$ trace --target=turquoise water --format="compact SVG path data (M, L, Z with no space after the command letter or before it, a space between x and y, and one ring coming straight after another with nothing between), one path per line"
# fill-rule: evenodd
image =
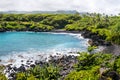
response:
M43 52L51 50L55 49L53 50L64 51L68 51L68 52L73 50L74 52L74 50L81 51L86 51L87 49L87 39L83 39L80 35L79 37L79 39L77 35L69 34L60 34L50 33L36 32L38 33L34 32L6 32L4 33L0 33L0 56L10 55L15 53L26 52L32 50L34 50Z

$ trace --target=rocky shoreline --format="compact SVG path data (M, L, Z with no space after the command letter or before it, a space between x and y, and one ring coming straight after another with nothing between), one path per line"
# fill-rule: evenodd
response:
M55 66L57 66L61 68L60 72L59 73L60 77L61 75L61 79L64 79L66 75L70 73L73 69L75 64L78 62L77 57L78 56L70 55L60 55L52 56L52 55L48 57L50 58L49 61L42 61L36 60L34 63L32 60L28 60L27 59L26 64L21 64L21 66L19 67L13 66L13 64L9 64L5 66L4 74L5 74L8 79L9 80L16 80L16 74L19 72L25 72L27 69L32 68L33 68L37 65L41 66L40 67L44 66L48 66L52 64Z
M75 65L77 62L77 57L79 54L74 55L76 54L71 52L68 54L57 54L56 52L56 55L51 55L47 58L43 58L46 60L34 60L36 61L30 60L24 60L26 61L22 60L21 61L20 66L18 67L14 65L14 59L10 59L9 61L10 63L6 65L2 65L2 64L0 65L5 67L4 73L9 80L16 80L16 74L19 72L25 72L27 69L32 68L33 68L37 65L41 66L53 64L56 66L56 65L62 68L59 73L62 78L63 78L69 73L73 70L74 63ZM79 33L77 32L64 32L67 33ZM20 55L17 56L23 58L25 57L21 55ZM21 64L23 62L26 64ZM40 56L44 56L42 55L37 55ZM58 33L57 31L56 33ZM62 31L61 33L63 33ZM49 57L49 61L48 59Z
M110 53L116 55L120 55L120 45L113 44L110 42L106 41L104 37L97 35L99 34L92 33L92 32L88 30L78 31L73 31L59 30L55 30L51 32L62 33L69 33L78 34L82 34L80 35L84 38L88 38L89 39L88 42L91 46L95 46L93 45L98 46L102 46L103 48L101 52L106 53Z
M92 42L91 46L92 45L103 46L110 46L113 44L110 42L105 41L104 37L100 36L96 35L98 34L92 33L92 32L88 30L78 31L67 31L63 29L56 29L58 30L44 31L39 31L42 32L48 32L61 33L67 33L80 34L85 38L89 38ZM0 32L7 32L5 30L1 30ZM32 31L35 32L37 31ZM25 31L27 31L26 29ZM37 32L39 32L38 30Z
M58 29L59 30L54 30L49 32L62 33L70 33L77 34L81 34L81 37L82 35L85 39L86 38L90 39L91 43L90 45L103 46L111 46L113 44L110 42L105 41L104 37L103 37L91 32L92 31L87 30L79 31L69 31Z
M81 34L81 36L85 37L83 38L88 38L89 39L88 43L92 46L92 45L99 46L103 46L104 47L103 51L100 52L107 53L111 53L115 55L120 55L120 45L117 45L105 40L106 39L102 36L97 35L99 34L92 33L92 32L88 30L78 31L73 31L59 30L55 30L51 32L61 33L65 32L63 33L70 33Z
M120 45L114 44L105 40L104 37L98 35L87 30L85 30L81 32L81 35L85 38L89 38L88 44L89 42L90 45L103 46L104 47L103 51L100 52L106 53L110 53L114 55L120 55Z
M24 72L29 68L33 68L37 65L41 66L48 65L52 64L57 65L63 68L62 69L59 73L62 77L64 79L65 76L73 70L74 63L75 65L78 61L77 60L77 56L71 55L56 55L52 56L52 55L48 57L50 58L49 61L43 61L35 60L37 61L27 60L25 63L27 64L20 64L22 65L18 67L14 66L12 65L14 64L9 64L5 66L5 68L4 72L6 76L7 76L9 80L16 80L16 73L20 72ZM90 45L103 46L106 48L102 51L105 53L107 52L108 53L112 53L116 55L119 55L120 53L120 46L118 45L112 45L112 43L108 42L105 41L103 37L99 36L96 34L94 34L87 30L81 31L71 31L59 30L55 31L51 31L51 32L60 33L70 33L81 34L84 38L88 38L90 40L88 41ZM22 63L22 60L21 61Z

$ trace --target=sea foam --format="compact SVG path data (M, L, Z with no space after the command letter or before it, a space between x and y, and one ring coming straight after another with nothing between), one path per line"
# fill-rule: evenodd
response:
M56 46L55 46L51 49L46 49L45 51L41 50L37 50L33 48L26 50L28 51L24 51L18 52L14 51L5 56L1 56L0 58L1 60L0 64L8 65L9 64L13 64L13 66L17 66L18 67L22 64L26 64L27 60L29 60L33 62L33 64L36 60L43 61L48 61L50 56L52 55L53 56L60 56L58 57L65 55L71 55L78 56L77 52L80 52L85 51L79 48L61 48L63 44L61 44ZM47 33L54 34L64 34L72 36L81 40L84 39L83 43L82 42L82 46L84 43L84 46L87 46L85 47L89 46L88 41L87 43L88 39L85 39L80 35L82 34L67 33L57 33L49 32Z

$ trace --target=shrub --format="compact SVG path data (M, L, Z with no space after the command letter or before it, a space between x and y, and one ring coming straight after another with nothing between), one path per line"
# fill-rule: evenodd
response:
M33 80L31 79L36 80L56 80L60 77L59 72L59 68L58 67L50 66L46 66L48 65L41 67L38 65L36 66L34 67L36 68L32 68L23 73L24 72L20 73L22 72L18 73L17 74L17 80Z

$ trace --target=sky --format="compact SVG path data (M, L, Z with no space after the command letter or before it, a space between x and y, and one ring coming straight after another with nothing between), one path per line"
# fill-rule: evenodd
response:
M0 0L0 11L49 11L64 10L76 10L80 12L89 12L93 13L94 12L101 13L112 14L116 14L120 13L120 0Z

